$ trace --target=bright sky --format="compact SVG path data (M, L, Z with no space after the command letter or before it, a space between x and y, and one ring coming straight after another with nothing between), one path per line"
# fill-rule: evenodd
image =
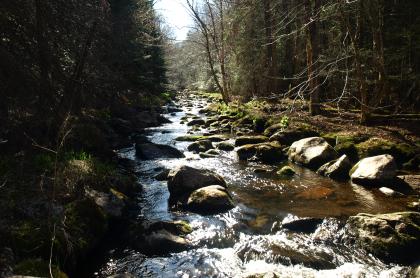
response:
M172 29L175 34L176 40L184 40L189 30L189 27L193 24L189 14L185 5L185 0L156 0L155 8L158 13L162 14L166 22Z

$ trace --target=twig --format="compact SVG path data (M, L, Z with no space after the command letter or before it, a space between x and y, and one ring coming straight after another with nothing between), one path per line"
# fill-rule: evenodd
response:
M56 225L54 222L53 231L53 236L51 240L50 254L49 259L49 269L50 277L53 278L54 278L52 271L52 263L53 249L54 243L56 236Z

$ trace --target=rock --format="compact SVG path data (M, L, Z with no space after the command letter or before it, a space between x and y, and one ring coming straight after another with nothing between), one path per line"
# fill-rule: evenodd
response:
M401 195L401 194L392 189L391 189L387 187L381 187L380 189L379 187L379 192L380 190L383 194L391 197Z
M318 169L322 165L334 159L338 156L336 152L323 138L319 137L310 137L312 138L307 138L294 142L289 149L288 154L290 161L306 166L311 169Z
M198 155L202 158L213 158L218 156L220 154L218 153L213 152L216 150L209 150L209 151L202 153L201 153Z
M136 277L129 273L124 273L122 274L117 274L110 276L106 277L109 278L134 278Z
M281 227L292 231L306 233L311 233L315 231L318 225L322 223L324 219L308 217L301 218L294 216L290 215L284 219L281 224Z
M151 233L144 238L144 243L143 251L144 251L150 254L165 254L171 252L177 252L185 250L191 248L191 243L184 238L180 236L175 235L165 230L159 230Z
M117 195L119 194L113 192L109 193L100 192L95 190L86 190L86 195L93 200L96 204L98 206L109 216L118 218L122 216L123 212L124 207L125 209L125 204L123 195Z
M275 143L276 142L272 142L268 144L260 144L260 145L256 147L255 159L264 163L269 163L267 164L279 162L285 159L286 157L283 152L282 146Z
M163 124L172 123L172 121L161 115L159 115L158 114L157 119L160 124Z
M136 156L142 159L149 160L160 158L181 158L185 157L183 153L177 149L173 147L166 145L157 144L151 143L144 143L140 144L136 144Z
M416 212L396 212L398 213L382 214L375 215L362 213L355 216L351 216L348 220L346 226L346 233L344 239L352 241L354 240L363 248L388 263L392 262L399 263L407 263L417 261L420 257L419 249L420 251L420 213Z
M303 129L290 129L290 128L283 131L279 131L273 134L269 139L271 141L277 141L281 144L285 145L289 145L296 141L306 138L314 137L320 135L316 132L311 130Z
M216 147L221 150L226 151L231 151L235 149L234 145L228 142L222 142L218 144L217 145Z
M349 172L352 166L350 161L346 155L343 155L338 159L327 163L320 167L317 171L318 174L323 175L329 177L333 179L345 179L349 177Z
M181 166L172 170L171 170L168 176L168 187L171 197L176 197L188 194L200 188L212 185L218 185L226 187L226 183L223 178L219 175L209 170L203 169L198 169L187 166Z
M163 181L168 180L168 176L170 171L169 169L166 169L164 170L160 173L154 177L155 179L159 181Z
M204 138L212 142L221 142L226 140L230 138L229 137L228 135L221 134L217 135L213 135L207 136Z
M363 159L356 164L350 171L350 175L352 182L360 184L368 184L377 183L389 181L396 177L396 173L397 167L393 157L390 155L381 155L379 156L371 157Z
M397 177L401 179L401 180L410 186L411 188L419 193L420 193L420 175L402 175Z
M254 157L256 161L261 161L265 163L271 163L278 162L284 159L285 157L283 153L282 147L275 142L269 142L271 143L251 144L243 145L237 149L237 153L239 160L246 160L250 159Z
M397 164L401 165L413 158L417 154L419 153L419 147L410 145L405 143L401 143L389 141L381 138L371 138L368 140L360 143L355 146L358 153L359 159L375 156L387 154L393 156Z
M277 172L278 175L285 177L290 177L295 175L295 170L289 166L285 166L283 167L278 171Z
M167 112L170 113L174 113L180 112L184 111L180 108L172 106L168 106L167 108Z
M206 122L202 119L195 119L191 120L191 121L187 123L187 126L191 126L204 125L205 123Z
M420 211L420 200L416 201L418 202L411 202L406 206L410 209L416 211Z
M235 142L235 146L242 146L250 144L257 144L265 142L269 141L267 140L269 139L265 136L260 136L243 136L236 138Z
M198 153L205 152L209 150L215 148L210 140L201 140L196 142L195 142L188 146L188 150L194 153Z
M159 221L157 222L151 223L146 229L147 233L149 233L161 230L165 230L173 234L178 236L190 234L193 230L189 223L185 221Z
M232 209L234 206L232 199L229 194L226 190L226 188L219 185L213 185L205 187L195 190L189 197L187 203L188 209L192 211L198 212L204 214L209 214L219 212L223 212Z
M175 138L175 141L186 142L193 142L204 139L205 137L206 136L198 135L185 135L187 136L182 136Z

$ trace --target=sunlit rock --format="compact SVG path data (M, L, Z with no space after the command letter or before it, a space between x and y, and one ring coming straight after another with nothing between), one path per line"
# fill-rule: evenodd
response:
M329 177L333 179L345 179L349 177L349 175L348 174L352 166L351 162L345 154L338 159L327 163L320 167L317 171L318 174L323 175Z
M210 140L200 140L189 145L187 149L192 152L194 153L198 153L205 152L209 150L215 148Z
M353 240L364 249L386 262L395 262L399 263L412 262L420 259L420 253L417 251L420 250L420 213L416 212L396 212L398 213L382 214L375 215L362 213L355 216L350 217L346 225L346 232L345 239L349 240Z
M232 199L226 189L226 188L219 185L213 185L205 187L196 190L190 195L187 202L187 206L189 210L205 214L209 214L217 212L221 212L226 211L233 208L234 206Z
M180 166L170 171L168 177L168 187L171 197L182 196L180 195L188 194L200 188L211 185L218 185L226 187L226 183L222 177L216 173L209 170L203 169L198 169L187 166Z
M380 155L378 156L365 158L358 162L350 171L350 175L352 182L362 184L370 184L376 182L384 182L389 181L395 178L396 176L397 167L394 158L390 155Z
M338 154L336 152L323 138L319 137L313 137L309 138L302 139L293 143L289 149L288 156L290 161L306 166L312 169L318 169L322 165L332 160L337 158Z

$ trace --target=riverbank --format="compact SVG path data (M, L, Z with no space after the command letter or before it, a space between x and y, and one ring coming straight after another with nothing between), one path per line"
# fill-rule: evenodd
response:
M320 136L309 134L307 130L294 130L272 142L264 133L267 128L259 133L254 129L258 120L250 120L248 115L219 108L223 106L215 95L205 96L188 92L180 95L175 102L178 107L164 114L171 122L158 127L147 129L145 138L138 138L136 145L120 150L120 155L132 161L136 166L143 189L138 207L136 224L146 226L146 233L134 232L131 238L135 244L126 244L106 252L108 259L97 268L95 277L107 277L128 272L127 277L182 277L186 276L235 277L254 277L272 273L280 277L311 277L364 275L369 278L387 274L392 277L410 276L414 272L417 258L410 248L419 244L419 237L409 237L410 231L400 227L410 227L417 231L418 215L415 208L408 205L418 202L419 194L410 190L388 196L377 187L367 187L345 180L336 180L319 174L302 164L296 164L288 161L288 148L300 139L295 136ZM360 233L370 226L364 223L371 223L374 231L381 233L387 230L391 237L406 238L410 244L404 246L404 240L381 245L382 236L378 237L368 233ZM332 153L337 151L322 137L316 140ZM181 227L188 227L188 232L176 230L177 223L184 223ZM402 250L411 255L407 259L397 254ZM391 262L384 260L384 252L392 252L389 258ZM278 171L287 167L291 171ZM206 181L219 186L209 185Z
M155 126L167 121L161 114L161 106L171 98L166 94L158 97L146 96L134 100L120 99L107 109L91 109L83 112L79 117L70 119L65 128L56 149L48 149L31 139L18 137L23 136L10 132L8 137L2 139L0 161L0 277L7 277L12 274L44 277L50 275L51 270L53 277L74 277L86 261L109 237L109 233L117 234L118 228L128 223L130 211L141 188L131 164L117 155L116 150L133 144L135 138L143 133L144 128Z

